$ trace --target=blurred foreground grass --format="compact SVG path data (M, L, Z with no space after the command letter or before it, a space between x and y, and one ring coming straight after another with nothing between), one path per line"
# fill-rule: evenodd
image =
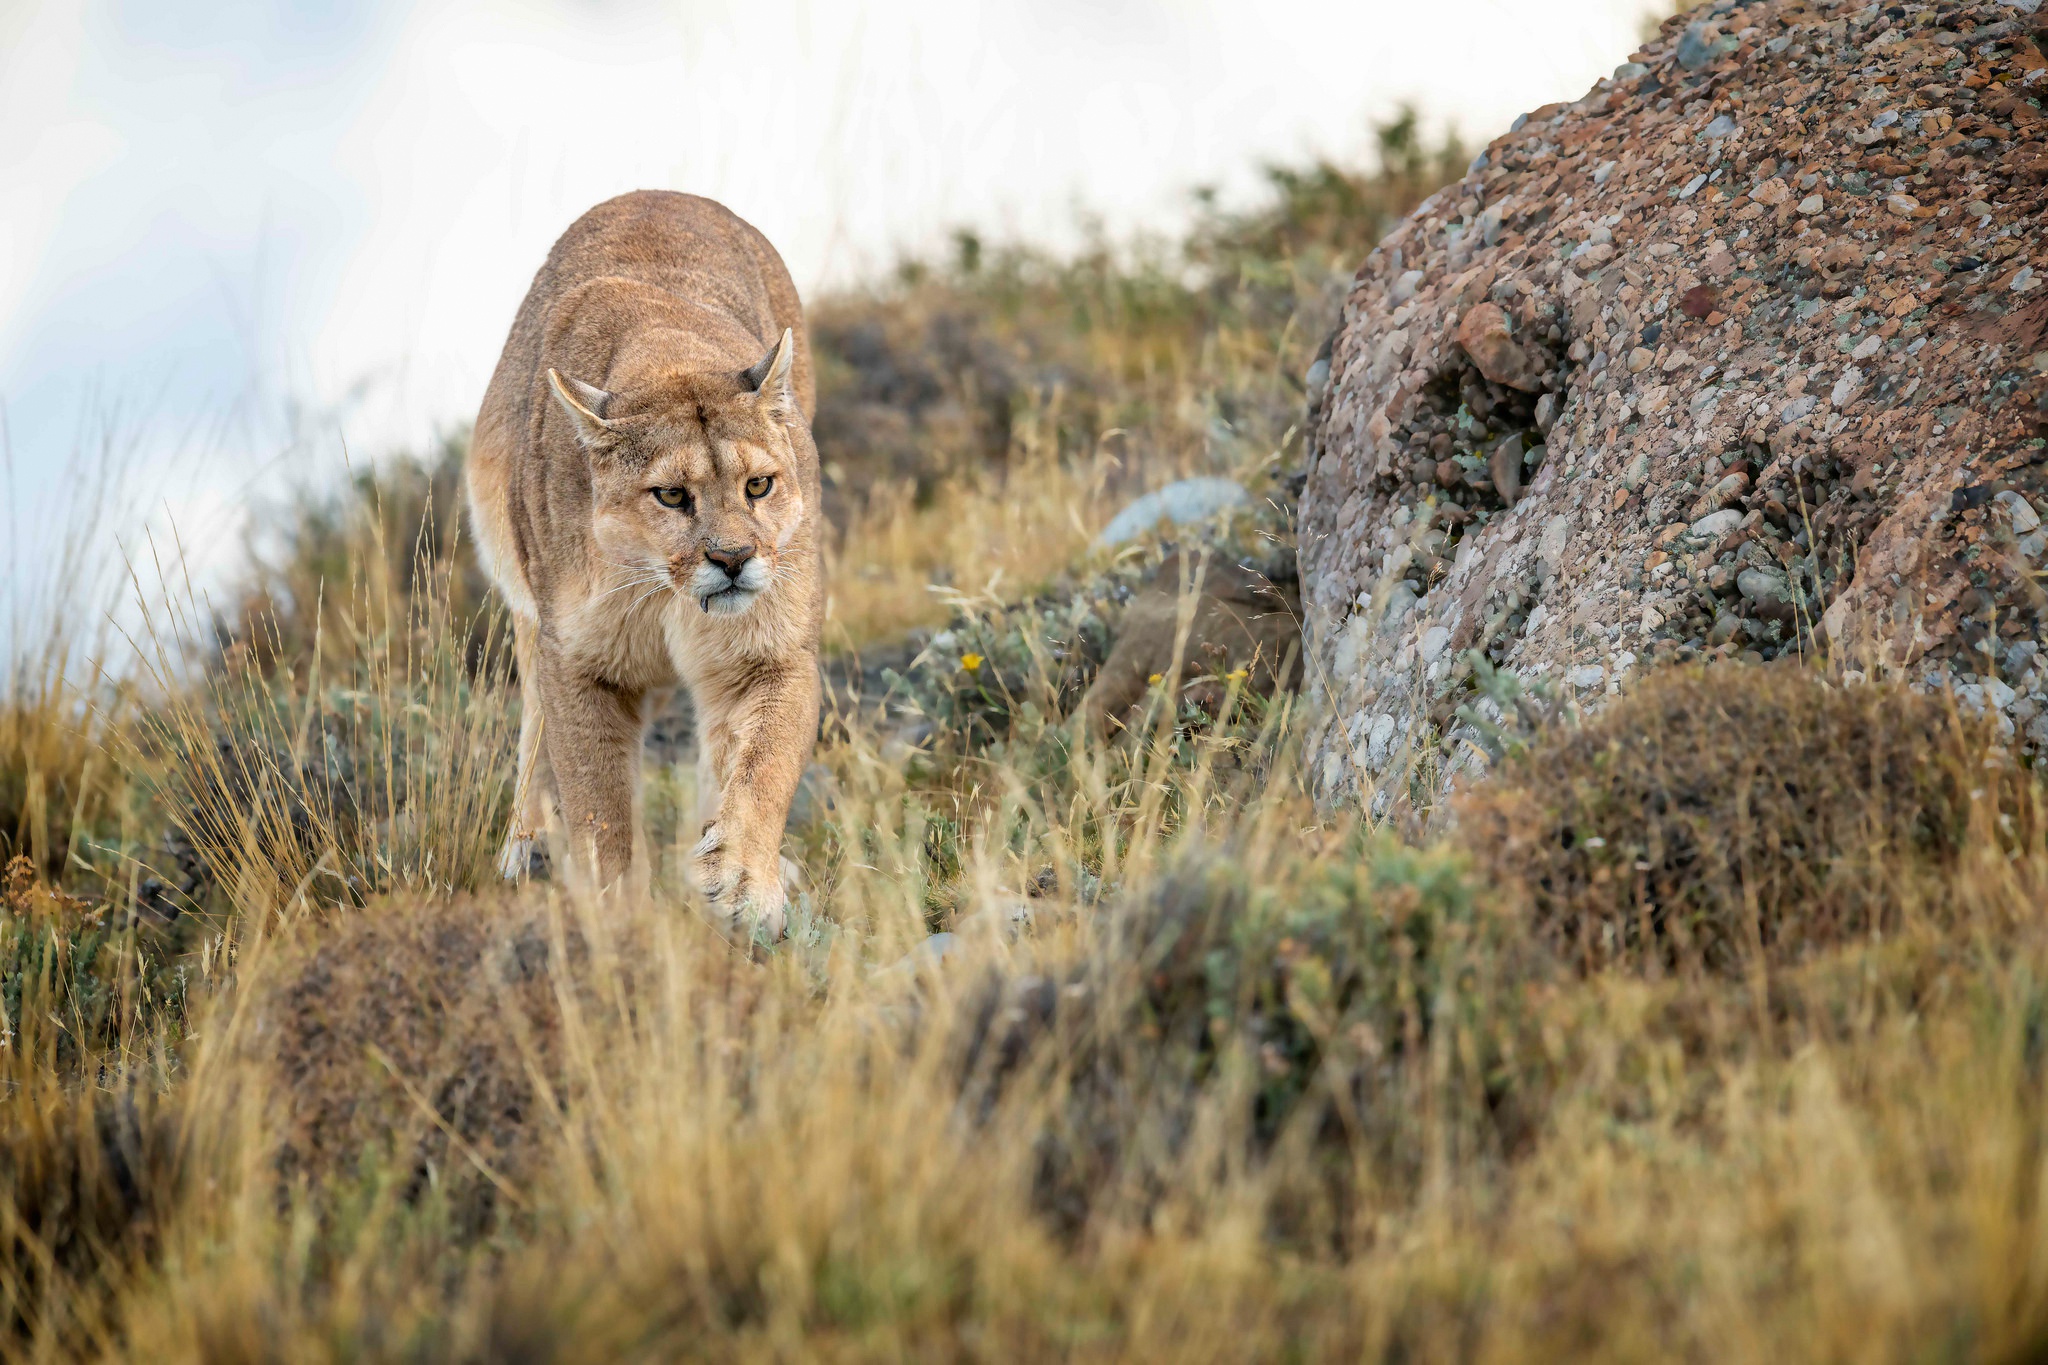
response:
M2048 863L2041 786L1967 716L1876 682L1848 690L1795 667L1661 675L1594 718L1507 742L1495 778L1417 841L1312 809L1292 768L1296 703L1184 659L1114 741L1068 716L1160 547L1089 548L1122 495L1184 472L1235 474L1267 502L1203 533L1221 548L1285 552L1299 375L1332 322L1350 260L1457 158L1421 152L1411 126L1390 131L1378 170L1278 173L1265 211L1204 216L1188 243L1056 259L962 239L955 259L816 307L835 528L834 647L867 651L921 629L888 725L851 713L828 727L810 806L788 841L808 880L789 941L771 949L720 938L673 873L686 775L650 774L656 890L644 904L595 904L490 882L516 719L494 616L463 550L452 475L460 454L380 466L334 499L288 508L282 546L229 609L158 612L132 666L101 668L64 630L14 660L1 713L0 1351L11 1358L192 1360L1047 1359L2034 1359L2048 1343L2048 1192L2043 1185Z

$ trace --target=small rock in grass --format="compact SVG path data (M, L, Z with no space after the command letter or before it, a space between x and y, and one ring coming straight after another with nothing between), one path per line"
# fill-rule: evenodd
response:
M1204 521L1225 511L1251 504L1249 491L1235 481L1216 477L1199 477L1174 482L1134 500L1115 516L1097 537L1096 546L1107 548L1133 541L1164 520L1180 525Z

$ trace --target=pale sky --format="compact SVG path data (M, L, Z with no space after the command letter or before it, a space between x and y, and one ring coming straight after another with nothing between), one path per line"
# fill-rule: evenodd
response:
M805 290L856 279L970 224L991 235L1069 242L1084 211L1116 233L1175 230L1198 183L1245 193L1261 160L1364 153L1373 121L1411 100L1434 134L1451 121L1477 146L1527 108L1581 94L1633 49L1644 0L1038 0L1034 3L667 0L368 0L266 5L218 0L0 0L0 402L11 481L1 486L12 573L79 505L75 492L110 444L127 454L121 499L86 498L100 531L132 536L137 504L174 518L185 542L215 560L239 543L253 495L362 460L470 418L520 297L552 239L585 207L633 187L684 189L721 199L768 233Z

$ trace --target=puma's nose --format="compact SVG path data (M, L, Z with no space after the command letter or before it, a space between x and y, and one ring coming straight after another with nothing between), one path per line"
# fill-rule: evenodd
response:
M754 547L750 544L723 548L706 548L705 559L720 568L730 577L736 577L754 553Z

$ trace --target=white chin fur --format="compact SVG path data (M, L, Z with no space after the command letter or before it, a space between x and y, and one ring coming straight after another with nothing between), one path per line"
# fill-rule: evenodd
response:
M706 614L718 616L735 616L745 613L753 604L759 593L735 585L723 592L701 596L696 599L701 611Z

